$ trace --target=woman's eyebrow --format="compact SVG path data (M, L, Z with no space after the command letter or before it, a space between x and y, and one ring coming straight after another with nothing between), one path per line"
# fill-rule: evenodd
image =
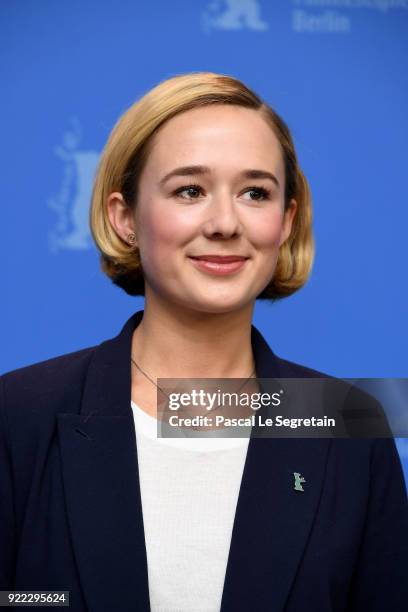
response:
M176 168L168 173L159 181L159 185L163 186L165 182L174 176L185 176L211 174L212 172L209 167L200 165L193 165L191 166L185 166ZM269 171L257 169L248 169L241 172L239 175L244 178L253 179L271 179L279 188L280 186L279 181L275 175Z

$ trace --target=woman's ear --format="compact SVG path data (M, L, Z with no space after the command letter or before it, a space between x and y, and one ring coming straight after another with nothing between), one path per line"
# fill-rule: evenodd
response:
M110 222L117 235L125 242L131 246L137 246L137 237L136 226L134 217L134 213L130 206L126 203L121 193L119 192L113 192L108 197L106 207L107 205L107 211Z
M293 198L290 202L288 207L284 213L282 224L282 229L280 242L279 246L281 246L290 236L292 230L293 224L294 219L297 211L297 202Z

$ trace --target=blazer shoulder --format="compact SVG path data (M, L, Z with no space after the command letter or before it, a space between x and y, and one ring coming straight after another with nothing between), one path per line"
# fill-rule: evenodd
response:
M281 374L282 378L286 377L301 378L332 378L334 377L328 374L294 362L284 359L280 357L276 356Z
M59 374L68 376L75 371L86 366L93 353L97 346L96 345L60 355L28 365L17 368L3 373L0 378L10 384L17 383L26 383L31 380L35 381L37 385L45 378L49 378Z
M322 390L325 402L329 406L332 415L340 420L345 428L346 437L354 438L361 444L363 439L393 439L393 433L385 410L380 400L372 393L347 378L340 378L278 357L279 369L281 378L312 379L322 379ZM313 393L313 385L310 389Z
M26 415L28 411L41 407L42 415L67 406L76 406L80 398L86 374L91 359L97 346L92 346L54 357L26 366L9 371L0 376L0 385L2 389L2 400L9 414L15 417Z

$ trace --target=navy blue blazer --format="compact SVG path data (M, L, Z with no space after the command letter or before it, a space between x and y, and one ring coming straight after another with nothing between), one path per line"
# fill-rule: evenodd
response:
M131 398L130 356L132 333L144 314L141 310L130 317L117 337L95 346L15 370L0 377L0 590L69 590L72 612L144 612L149 610L148 575ZM298 612L361 611L396 612L408 610L408 512L406 491L399 457L393 439L280 439L250 438L236 511L220 612ZM258 378L315 376L319 374L275 356L258 330L252 326L252 341ZM308 482L302 493L294 490L292 475L300 470Z

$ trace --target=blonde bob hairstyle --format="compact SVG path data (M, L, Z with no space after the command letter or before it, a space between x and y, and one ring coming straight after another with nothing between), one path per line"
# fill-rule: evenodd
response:
M290 236L280 248L278 259L273 279L257 299L275 299L289 296L306 283L312 266L314 251L312 223L311 195L307 180L299 166L296 153L290 132L286 124L275 111L239 80L230 76L208 72L193 72L170 78L161 82L135 103L121 116L111 133L102 154L95 178L90 213L91 232L100 254L101 269L120 287L130 295L144 295L144 279L138 249L122 240L111 225L107 212L107 197L113 192L121 192L128 206L134 209L136 205L139 179L148 158L154 135L162 125L173 117L187 110L211 104L225 104L236 105L258 111L272 129L280 144L285 168L285 211L293 198L297 201L297 209Z

